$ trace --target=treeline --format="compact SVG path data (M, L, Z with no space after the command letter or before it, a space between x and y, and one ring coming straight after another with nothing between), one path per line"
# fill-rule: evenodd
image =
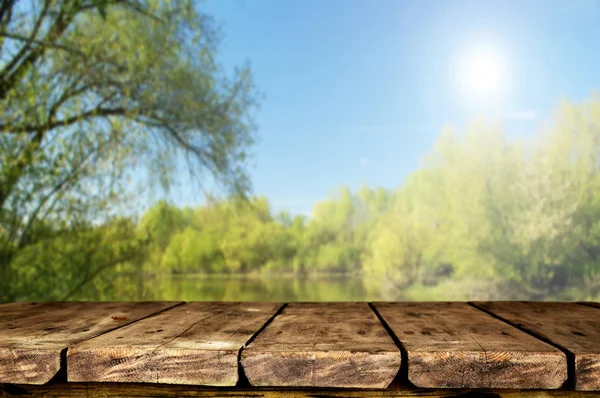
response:
M562 103L551 122L530 139L518 142L506 138L501 127L477 122L461 133L446 128L420 167L396 190L362 188L355 192L342 188L315 206L310 217L273 212L265 198L208 200L203 207L180 209L161 201L138 219L132 210L146 188L171 186L184 166L192 177L210 176L230 198L247 196L251 186L246 168L256 135L255 115L261 97L247 64L228 72L219 66L220 28L190 0L69 0L4 2L0 14L0 49L0 55L0 301L147 298L144 283L151 274L218 273L304 274L327 273L360 274L366 289L382 289L371 281L385 281L387 299L395 299L403 292L421 290L420 299L471 298L585 299L598 297L600 242L600 98L596 96L581 104ZM130 182L141 175L148 175L147 187Z
M392 193L380 188L375 190L364 187L356 195L347 188L343 188L329 199L315 205L312 217L293 215L284 211L274 214L267 199L263 197L255 198L245 201L211 201L206 205L195 208L180 209L163 201L159 202L144 215L139 226L139 234L150 241L149 256L144 266L146 272L201 273L251 273L255 272L300 273L357 273L363 271L363 256L368 246L369 233L381 215L390 211L395 198Z
M144 214L138 231L153 242L143 269L150 272L194 273L283 272L306 273L322 272L359 273L365 278L385 278L396 290L416 285L431 286L447 280L453 280L452 288L503 298L592 298L599 292L600 249L600 101L595 97L579 106L562 102L552 124L542 128L537 136L519 142L507 139L500 126L481 123L471 124L462 135L446 127L431 152L426 156L421 167L396 191L363 187L354 193L345 187L315 205L309 218L284 212L274 214L266 198L255 198L247 202L212 202L194 209L179 209L162 201Z
M561 103L551 123L542 126L537 134L521 141L507 139L501 126L475 122L459 133L450 128L444 129L431 152L424 157L422 164L397 190L363 187L354 192L344 186L314 205L310 217L274 211L266 198L216 200L209 198L204 205L194 208L179 208L161 200L138 219L116 216L100 225L92 221L37 224L35 233L42 238L14 252L8 279L0 279L12 298L43 298L62 299L106 297L128 298L136 295L136 282L154 275L199 273L214 274L259 274L263 276L287 274L346 274L362 278L366 290L387 288L386 299L403 298L406 291L420 291L419 299L474 298L487 299L550 299L581 300L598 298L600 287L600 98L595 97L581 104Z

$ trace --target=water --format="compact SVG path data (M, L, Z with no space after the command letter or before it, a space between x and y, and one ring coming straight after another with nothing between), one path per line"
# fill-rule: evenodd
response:
M416 284L409 286L396 286L390 278L378 278L374 276L344 275L301 276L295 275L258 275L254 276L232 275L166 275L153 277L139 275L133 279L127 278L121 280L114 278L109 288L98 296L91 291L84 291L80 299L121 300L230 301L268 301L283 302L306 301L447 301L488 300L540 300L522 291L508 292L499 289L491 282L471 279L445 280L433 285ZM542 297L544 300L575 301L598 301L597 293L592 294L588 292L574 290L570 295Z
M221 275L177 275L145 279L138 299L151 300L216 301L280 301L284 302L295 301L374 301L388 299L381 288L371 281L366 281L357 276L352 277L348 276L306 277L291 276L287 277L277 276L262 277Z

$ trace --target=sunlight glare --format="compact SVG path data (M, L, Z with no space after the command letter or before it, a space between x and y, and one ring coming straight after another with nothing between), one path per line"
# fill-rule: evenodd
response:
M460 83L461 89L469 102L494 102L500 100L507 83L507 71L506 60L499 48L495 48L490 45L482 45L478 46L474 46L466 51L461 58L459 68Z

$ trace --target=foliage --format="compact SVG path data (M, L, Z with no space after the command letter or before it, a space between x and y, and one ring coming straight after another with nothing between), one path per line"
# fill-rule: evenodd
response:
M119 217L128 214L142 183L140 176L148 169L151 182L158 181L168 189L177 162L186 161L191 175L198 177L209 173L230 193L243 196L250 189L245 167L248 151L254 140L253 114L257 104L251 72L247 66L237 69L230 78L216 63L219 40L218 30L209 16L202 14L189 0L33 0L25 1L3 0L0 4L0 194L0 302L35 296L34 278L58 279L45 289L49 297L68 295L69 288L55 285L62 278L65 286L84 284L100 278L103 271L129 261L129 250L113 250L129 238L112 235L95 237L107 228L120 223ZM148 252L139 242L135 246L139 263ZM96 251L87 258L90 239Z
M449 128L444 129L431 153L425 157L421 168L412 174L397 191L363 187L355 194L344 186L327 199L315 204L310 218L294 217L284 212L273 217L265 198L256 198L248 206L229 201L209 204L195 209L191 218L181 223L196 227L184 231L196 245L196 250L214 259L209 261L194 257L185 269L192 272L245 273L358 273L371 296L383 283L388 291L385 298L524 299L589 299L599 294L600 216L600 99L593 97L584 103L576 105L565 102L558 108L553 122L527 141L512 141L506 138L500 126L482 122L471 123L462 135ZM181 235L172 235L172 245L177 245ZM170 251L182 254L187 250L174 248Z
M310 217L274 211L265 197L245 197L250 188L245 169L249 149L254 142L256 93L248 66L228 76L217 64L219 40L218 28L188 0L31 0L27 3L5 0L0 3L0 260L0 301L53 299L169 299L142 281L150 275L190 274L223 275L303 275L296 286L268 286L272 294L308 296L319 300L338 296L338 292L322 292L319 284L304 282L314 275L360 276L363 283L351 289L370 297L417 299L590 299L600 295L600 97L594 96L579 105L563 100L550 123L526 141L508 140L500 125L474 121L461 133L447 126L421 165L396 191L362 186L355 192L343 186L315 205ZM181 208L161 200L136 219L131 207L144 191L140 175L148 174L150 185L169 187L182 161L196 178L209 174L232 195L220 200L210 197L197 208ZM214 297L237 300L239 291L222 291L216 286L201 286ZM266 294L259 285L250 295Z

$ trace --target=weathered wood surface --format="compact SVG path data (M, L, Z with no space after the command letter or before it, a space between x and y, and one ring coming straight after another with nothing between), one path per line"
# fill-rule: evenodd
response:
M292 303L287 306L282 313L273 320L242 353L241 363L251 385L256 386L283 386L385 388L390 384L400 369L401 353L390 336L366 303Z
M582 302L578 302L581 304L597 308L600 308L600 303L598 302L594 302L584 301Z
M374 307L387 326L383 326L367 303L293 303L273 319L281 305L274 303L96 303L61 302L57 303L16 303L0 305L0 384L0 396L23 394L58 396L222 396L314 397L437 396L443 397L600 396L589 390L600 390L600 303L493 302L468 304L464 303L374 303ZM400 374L400 351L385 328L389 327L403 344L407 357ZM170 384L233 386L244 373L255 387L250 388L243 377L238 387L225 389ZM568 368L571 378L559 391L520 390L524 388L558 388L565 379ZM428 390L403 386L410 381L419 387L439 388ZM369 389L386 387L394 379L389 389L376 391ZM244 350L244 345L254 336L255 340ZM51 380L48 386L32 386ZM66 376L75 383L62 383ZM293 387L315 387L305 391ZM568 390L574 386L584 393ZM271 323L257 335L271 318ZM345 390L329 390L340 386Z
M13 303L0 305L0 383L18 383L43 384L52 379L61 368L61 352L71 344L77 343L130 323L178 304L177 302L140 302L136 303L104 302L57 302L53 303Z
M408 378L416 387L431 388L507 388L530 389L555 389L561 387L567 378L567 365L566 356L559 350L465 303L451 302L432 302L428 303L374 303L375 308L406 349L408 360Z
M109 397L193 397L280 398L403 398L425 397L434 398L569 398L600 397L600 392L580 392L569 390L510 390L500 389L496 390L480 389L421 389L410 387L401 387L385 390L346 389L342 390L322 389L287 389L265 388L222 388L153 384L117 383L60 383L41 386L23 385L0 385L0 397L23 397L23 396L104 398Z
M106 382L132 382L234 386L238 380L238 355L240 350L255 333L275 314L282 304L272 303L194 302L190 302L155 316L69 348L67 355L67 373L69 381Z
M475 305L488 311L551 342L572 354L574 358L574 376L575 388L581 391L600 390L600 309L576 303L543 302L476 302Z

